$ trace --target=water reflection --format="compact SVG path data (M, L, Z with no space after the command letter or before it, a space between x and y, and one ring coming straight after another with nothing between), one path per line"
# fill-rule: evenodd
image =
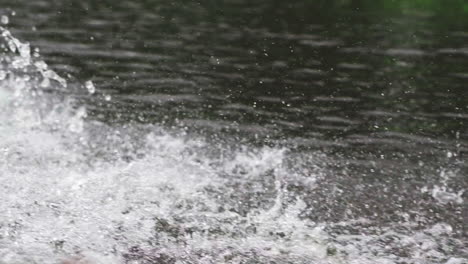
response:
M183 2L167 5L156 2L104 2L80 1L67 5L57 2L18 3L27 7L42 8L45 19L35 25L39 30L30 37L56 67L85 79L94 78L99 86L115 94L115 101L133 103L142 113L146 109L165 112L167 100L149 100L147 94L162 93L177 99L190 94L196 96L186 102L174 100L188 110L179 109L174 113L180 119L204 118L213 122L224 121L269 124L286 133L304 134L318 132L333 136L366 131L385 130L451 137L458 131L465 137L465 125L461 115L467 110L461 78L465 61L453 56L463 49L447 48L447 33L439 30L446 25L435 18L438 14L413 16L401 15L392 8L381 21L372 20L376 14L382 15L376 6L357 1L309 3L286 4L275 0L254 5L239 2L204 5ZM224 109L232 103L255 108L251 111ZM450 32L450 44L460 45L463 35ZM331 125L327 115L347 120L342 126ZM165 115L144 116L144 120L157 122ZM374 112L386 112L394 117L383 120ZM353 98L348 102L336 103L334 98ZM355 10L366 10L367 18ZM18 19L17 23L32 21ZM199 103L190 106L190 101ZM95 110L108 111L101 108Z

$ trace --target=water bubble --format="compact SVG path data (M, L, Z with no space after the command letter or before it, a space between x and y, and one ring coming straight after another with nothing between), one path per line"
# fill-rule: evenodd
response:
M94 94L95 92L95 87L92 81L90 80L89 80L85 82L85 88L88 90L89 94Z

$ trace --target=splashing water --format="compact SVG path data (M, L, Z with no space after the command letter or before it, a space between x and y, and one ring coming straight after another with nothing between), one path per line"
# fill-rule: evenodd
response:
M181 132L176 132L154 125L111 125L89 119L85 106L76 104L71 95L66 95L67 82L48 67L46 63L30 57L30 47L13 37L7 29L0 28L5 51L0 58L0 215L0 263L451 263L466 263L466 244L452 236L453 231L450 225L442 223L420 230L413 227L411 221L384 228L373 228L365 219L361 222L317 223L305 217L305 213L314 210L306 197L317 189L328 173L323 169L328 157L319 153L298 153L286 148L241 146L235 148ZM358 233L335 232L331 230L351 227L358 229ZM94 84L86 82L85 86L91 95L95 92Z
M85 82L85 88L88 90L89 94L94 94L95 92L95 87L92 81L90 80L89 80Z

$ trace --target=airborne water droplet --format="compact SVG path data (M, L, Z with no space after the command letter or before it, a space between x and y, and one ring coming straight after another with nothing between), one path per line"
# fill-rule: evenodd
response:
M85 82L85 87L88 91L90 94L94 94L95 92L95 87L92 81L90 80L89 80Z
M38 61L34 63L34 67L35 65L39 70L43 70L43 71L47 70L48 66L44 61Z
M67 84L66 80L59 76L58 74L51 70L46 70L42 72L41 73L45 79L46 78L48 78L57 81L61 86L66 87L67 85Z
M0 21L1 23L6 25L7 24L9 23L9 19L8 16L4 15L2 15L0 19Z

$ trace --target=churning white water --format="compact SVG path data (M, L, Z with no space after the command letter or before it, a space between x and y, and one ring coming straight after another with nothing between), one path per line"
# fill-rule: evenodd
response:
M181 132L172 132L156 125L109 125L88 118L85 106L76 103L64 79L48 68L45 63L30 56L29 45L20 42L5 29L0 28L4 52L0 58L0 263L282 263L439 263L456 264L467 263L465 242L452 236L452 227L444 222L418 230L412 222L398 223L382 228L366 228L372 224L365 219L332 223L318 223L303 217L304 213L315 210L299 195L289 195L289 186L300 186L307 194L318 188L317 182L327 176L321 165L327 163L327 157L319 153L295 154L286 148L237 146L231 147ZM91 96L98 92L91 82L87 82L82 93ZM357 232L331 233L330 229L344 229L353 227Z

